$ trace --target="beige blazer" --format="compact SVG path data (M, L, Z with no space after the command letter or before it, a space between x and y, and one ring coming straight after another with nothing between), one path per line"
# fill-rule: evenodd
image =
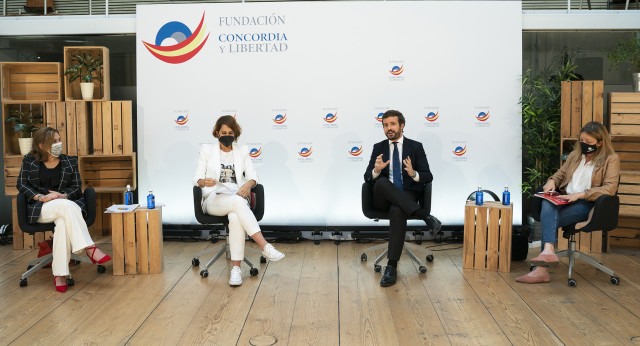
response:
M615 195L618 187L620 168L619 156L615 154L608 157L603 166L598 167L594 167L591 182L591 188L585 191L585 200L590 201L594 201L603 194ZM549 180L554 180L556 185L556 190L566 195L566 189L581 160L575 161L572 159L577 155L574 150L569 156L567 160L562 166Z

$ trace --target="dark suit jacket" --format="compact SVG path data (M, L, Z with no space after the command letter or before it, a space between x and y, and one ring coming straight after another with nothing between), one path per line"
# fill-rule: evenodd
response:
M49 194L48 190L40 185L40 179L39 175L40 169L40 162L33 155L28 154L24 156L22 165L17 182L17 189L24 195L28 202L27 211L28 223L37 223L43 203L32 199L38 194ZM78 162L77 157L73 157L62 154L60 155L61 175L61 181L57 191L61 193L67 194L69 200L73 201L81 207L85 219L87 215L86 206L81 189L81 184L80 175L78 169Z
M422 193L425 184L430 182L434 179L430 171L429 166L424 149L421 143L404 137L402 149L402 153L400 158L402 167L403 179L403 186L405 190L412 190ZM388 138L374 145L370 161L364 175L365 182L373 182L372 174L377 156L382 154L382 160L385 162L391 159L391 157ZM415 182L408 174L404 168L402 161L408 157L410 157L413 168L419 175L419 182ZM389 178L389 169L391 165L387 165L382 171L379 177L384 177Z

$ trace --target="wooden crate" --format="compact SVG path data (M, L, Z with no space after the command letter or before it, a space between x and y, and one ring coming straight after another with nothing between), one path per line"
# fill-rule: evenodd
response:
M18 191L16 187L19 174L22 164L23 156L18 155L14 156L4 156L4 168L5 190L5 196L14 196L18 194Z
M6 123L6 120L11 116L11 112L15 110L19 110L26 113L31 111L33 115L43 115L43 103L8 103L3 105L3 117L2 121L4 154L5 156L20 155L18 140L20 137L20 133L14 130L13 124Z
M93 148L94 155L128 155L133 153L133 132L132 105L132 101L109 101L105 102L92 102Z
M160 207L154 209L138 208L135 211L127 213L115 213L111 214L113 253L113 275L136 274L152 274L162 272L163 268L162 208Z
M62 64L54 62L1 62L2 80L2 103L26 103L23 101L46 101L51 100L58 101L62 100L63 95L62 72Z
M610 132L612 136L640 136L640 93L609 93L608 102L609 108Z
M128 155L101 155L79 156L79 168L82 181L84 188L88 187L92 187L99 193L121 193L125 191L127 185L131 185L132 189L136 190L136 155L135 153Z
M603 81L572 81L574 82L563 81L561 84L561 156L573 150L573 146L577 141L580 129L588 122L595 121L603 122L603 115L604 111L603 106Z
M101 75L103 79L102 83L94 78L93 82L95 86L94 89L93 100L99 100L106 101L110 100L110 82L109 49L105 47L83 46L77 47L64 47L64 70L70 67L74 64L72 60L73 55L78 55L86 53L103 60L103 69ZM65 100L70 101L79 100L83 100L80 89L80 77L70 84L69 79L66 75L64 79L65 95Z
M608 232L609 245L616 247L627 247L640 248L640 218L637 214L636 217L620 217L618 223L618 227L612 231Z
M594 232L583 232L577 233L575 237L577 250L586 253L603 253L603 231L596 231ZM568 249L568 240L562 237L563 232L559 228L557 237L558 237L557 251Z
M463 251L463 268L468 268L506 272L510 272L512 234L512 215L513 209L512 205L505 206L498 202L485 202L483 206L478 206L473 202L467 202L465 209L464 238Z
M111 236L111 219L108 214L104 214L105 210L112 205L117 204L124 204L123 192L116 193L96 193L96 218L94 224L89 229L92 238L104 236Z
M88 111L88 107L86 102L45 102L45 119L46 125L56 129L59 131L63 145L63 153L71 156L88 155L90 151L90 121Z

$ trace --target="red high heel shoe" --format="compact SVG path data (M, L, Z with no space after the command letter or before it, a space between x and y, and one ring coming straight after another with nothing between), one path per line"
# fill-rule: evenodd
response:
M109 255L105 254L105 256L96 262L93 258L94 253L97 248L96 246L92 246L90 247L85 248L85 252L87 252L89 250L93 250L89 256L90 259L93 264L102 264L111 260L111 258Z
M56 282L56 276L54 276L54 284L56 291L63 293L67 291L68 286L67 284L63 285L57 285Z

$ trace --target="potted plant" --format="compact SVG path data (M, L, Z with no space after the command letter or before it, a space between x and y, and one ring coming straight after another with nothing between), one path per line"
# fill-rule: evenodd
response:
M634 92L640 92L640 36L637 35L632 37L627 41L621 40L612 52L608 53L608 60L615 65L616 70L619 70L621 64L628 62L631 66L633 82L633 88Z
M103 82L102 74L103 66L103 60L86 53L73 55L71 61L76 63L65 70L65 75L69 75L69 81L70 83L79 78L81 79L80 86L83 100L91 100L93 97L94 86L93 79Z
M21 133L21 135L18 139L20 151L21 155L26 155L31 151L33 142L32 133L38 130L43 122L43 118L42 115L34 115L31 110L24 112L20 110L10 110L10 117L5 121L8 123L13 123L15 131Z

